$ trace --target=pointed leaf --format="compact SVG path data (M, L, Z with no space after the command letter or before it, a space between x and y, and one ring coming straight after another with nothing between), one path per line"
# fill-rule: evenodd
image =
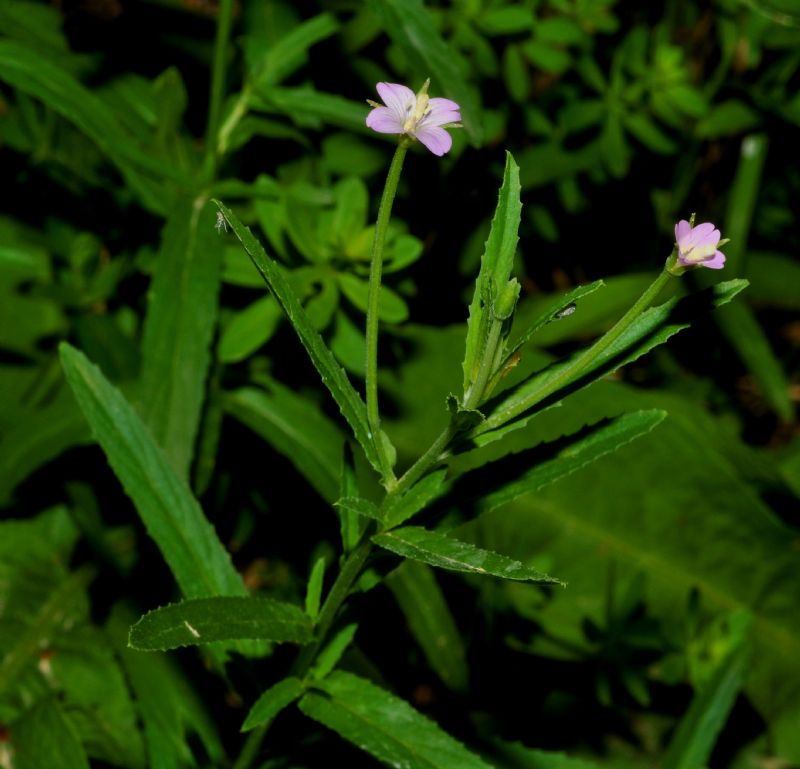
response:
M423 478L401 497L391 497L390 500L382 510L381 515L385 520L387 528L393 528L400 525L428 506L431 502L445 494L449 488L449 484L446 483L447 471L444 467L431 473Z
M269 258L253 235L224 204L215 201L289 319L325 384L338 404L343 415L350 425L368 460L376 470L380 471L380 466L369 429L364 402L355 390L341 367L309 320L298 298L291 288L280 267Z
M311 670L311 674L314 679L319 680L326 678L335 667L352 641L358 628L358 624L352 623L342 628L319 654L314 665Z
M429 531L420 527L409 526L373 536L372 541L381 547L404 557L423 562L435 567L460 572L487 575L505 579L543 583L561 584L559 580L526 566L520 562L433 531Z
M463 364L465 393L473 382L480 364L483 348L491 319L491 306L500 288L506 286L510 276L518 240L518 230L521 214L519 169L512 155L507 152L504 176L489 236L486 242L472 302L470 306L467 333L465 358Z
M66 377L84 414L114 471L132 500L149 534L157 544L183 593L189 598L218 595L243 595L245 591L241 578L186 483L178 477L142 421L124 397L82 353L63 342L59 349Z
M383 521L383 515L375 504L370 501L360 497L354 496L342 498L336 502L335 506L345 513L353 513L368 518L379 521Z
M289 705L301 697L306 692L306 687L300 679L293 677L287 677L263 692L251 708L244 723L241 728L242 732L249 731L256 727L269 724L277 715Z
M187 478L194 451L210 362L210 346L216 323L222 248L222 240L215 231L214 206L200 199L180 201L168 218L149 293L149 304L144 326L142 369L141 411L155 439L162 448L180 477Z
M316 619L319 612L323 580L326 566L326 560L323 556L316 560L308 581L306 593L305 607L306 613L313 623Z
M234 640L257 639L284 642L307 643L312 639L311 622L307 615L294 605L263 598L247 597L217 597L190 600L162 607L146 614L131 628L129 642L130 647L141 650L166 650L179 647Z
M336 672L315 686L323 693L309 692L298 705L305 714L336 732L355 745L391 767L401 766L410 769L489 769L488 765L431 721L416 711L407 703L373 684L352 674Z

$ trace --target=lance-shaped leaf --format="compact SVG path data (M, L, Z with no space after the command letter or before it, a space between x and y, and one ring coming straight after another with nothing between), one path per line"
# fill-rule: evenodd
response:
M491 769L488 765L434 723L420 714L407 703L366 680L345 672L334 672L325 680L314 685L321 693L309 692L300 700L299 707L305 714L336 732L355 745L391 767L407 767L411 769Z
M82 353L63 342L59 351L67 380L83 412L114 471L132 500L149 534L157 544L184 595L191 598L219 595L244 595L246 591L241 578L185 481L179 478L149 431L133 408L124 397Z
M372 541L381 547L401 556L425 563L435 567L458 572L486 575L512 580L542 583L561 584L558 580L508 557L486 550L437 532L430 531L420 527L408 526L373 536Z
M254 236L224 204L216 201L219 208L278 301L301 341L324 383L336 401L343 415L350 425L367 458L374 468L380 472L380 467L368 423L364 402L352 386L344 371L311 323L299 300L277 264L269 258Z
M595 425L576 439L570 438L568 444L553 458L539 463L513 478L504 466L530 465L525 453L491 464L465 477L459 488L459 494L471 496L470 491L475 490L475 496L481 495L477 504L480 513L487 512L525 495L539 490L647 434L667 417L667 411L652 409L625 414L605 424Z
M670 300L645 312L608 348L584 368L572 371L573 364L584 354L580 352L566 360L555 363L494 400L492 408L486 407L487 419L476 427L470 436L480 446L499 438L509 431L524 426L533 415L552 405L560 399L642 356L677 333L689 327L693 319L728 302L747 286L747 280L733 280L717 284L712 288L691 296Z
M424 477L407 491L404 495L397 497L388 497L389 501L381 508L381 515L385 520L387 528L398 526L421 511L436 499L446 494L450 486L446 481L447 473L446 468L441 468Z
M518 231L521 213L519 169L511 154L507 152L504 176L494 217L481 261L481 266L469 312L465 358L463 364L465 394L477 376L492 321L492 306L499 293L508 284L518 240Z
M241 728L242 732L250 731L256 727L268 724L283 710L293 702L300 698L306 692L306 687L300 679L293 677L287 677L263 692L251 708L244 723Z
M308 643L312 638L311 620L303 611L294 605L263 598L247 597L216 597L184 601L159 608L146 614L131 628L129 642L131 647L142 650L166 650L180 647L218 642L253 639L281 642Z
M166 225L149 293L149 304L144 326L142 371L141 411L153 435L166 454L179 476L187 479L194 452L210 359L210 346L216 323L220 269L222 258L222 240L215 231L213 206L202 199L181 201L173 210Z

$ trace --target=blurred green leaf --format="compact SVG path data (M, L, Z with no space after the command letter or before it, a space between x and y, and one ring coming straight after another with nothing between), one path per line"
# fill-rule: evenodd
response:
M178 477L148 430L128 402L80 352L63 342L60 348L61 361L68 381L83 412L114 471L133 501L148 532L158 546L183 593L188 597L223 595L243 595L245 591L241 578L232 565L230 558L185 482Z
M388 286L382 285L379 299L379 320L389 323L400 323L408 319L409 311L405 301ZM366 313L369 286L366 281L348 273L337 273L337 280L343 294L359 309Z
M259 726L267 725L283 710L303 695L306 690L306 686L300 679L293 677L287 677L272 686L262 693L250 710L241 728L243 732L249 731Z
M271 260L251 233L228 208L220 203L216 203L268 285L295 329L324 383L338 404L342 413L350 425L369 462L376 470L380 468L366 417L366 408L362 399L356 392L331 352L313 327L278 265Z
M443 39L435 27L428 11L421 0L369 0L369 6L382 21L384 30L389 37L406 51L410 61L419 63L415 68L422 78L430 76L434 95L443 94L460 104L463 125L473 144L480 145L483 137L481 124L480 103L474 91L467 83L458 65L458 58Z
M373 536L372 541L381 547L401 556L415 560L440 568L453 571L499 577L499 578L548 584L561 584L559 580L502 555L481 549L443 534L418 527L408 526Z
M281 309L273 296L267 294L234 315L225 326L218 345L218 358L223 363L235 363L247 358L271 338L283 316ZM254 272L260 283L260 277Z
M753 129L762 121L757 112L741 100L731 99L712 106L707 115L699 121L695 129L698 137L705 139L714 139L737 135Z
M150 300L144 326L142 365L141 413L151 432L180 477L188 479L205 393L206 379L210 363L210 346L215 328L222 252L221 239L215 229L215 207L203 199L181 201L173 210L167 222L149 293Z
M261 388L246 387L236 390L225 397L225 410L264 439L279 452L288 458L324 499L331 503L338 498L340 465L345 435L313 403L271 379Z
M392 766L406 766L415 769L488 769L488 765L443 731L435 724L417 712L404 701L363 679L348 673L336 672L315 686L321 693L311 691L300 700L300 709L308 716L318 721L379 760Z
M251 96L250 103L254 109L287 115L299 125L304 125L314 128L321 128L326 124L364 133L369 131L364 122L368 110L366 105L342 97L338 95L321 92L309 87L305 86L296 88L283 88L271 87Z
M428 566L417 561L407 560L388 576L386 582L402 610L412 634L422 650L430 666L447 686L454 691L463 691L467 688L469 671L466 660L466 648L434 573Z
M14 764L15 769L41 769L45 767L59 767L59 769L89 769L89 761L74 729L59 703L54 699L39 702L32 710L11 726L11 738L15 747Z
M319 612L323 581L326 567L326 558L320 557L315 562L308 580L306 591L305 610L312 622L315 622Z
M281 642L307 643L312 639L311 622L307 615L294 605L264 598L248 597L216 597L189 600L159 608L144 615L131 627L129 643L132 648L145 651L174 649L179 647L233 640L260 639Z
M800 283L800 264L793 255L764 252L750 251L747 256L746 275L749 282L748 297L754 305L764 304L770 307L800 312L800 293L796 288Z

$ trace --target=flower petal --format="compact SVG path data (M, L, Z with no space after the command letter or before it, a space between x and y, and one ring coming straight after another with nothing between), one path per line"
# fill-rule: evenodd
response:
M457 103L449 99L438 97L430 99L428 103L428 113L424 121L428 124L429 120L433 125L441 125L445 123L457 122L461 121L460 107Z
M680 241L686 237L690 233L691 229L688 220L681 220L676 224L675 229L675 234L676 242L680 243Z
M691 242L697 245L706 244L711 240L714 232L717 232L717 243L719 239L719 231L717 231L712 223L706 222L707 223L702 223L692 228L690 235Z
M402 124L416 103L416 96L412 90L406 86L401 84L387 83L381 82L376 85L376 89L383 101L389 109L396 113Z
M366 125L373 130L380 133L396 134L403 133L403 127L402 122L395 112L386 107L375 107L367 116L366 121Z
M719 269L723 268L725 263L726 259L725 255L720 251L716 251L714 255L711 259L701 262L701 266L713 269Z
M434 154L438 156L442 156L450 150L452 145L452 139L448 132L443 128L437 126L423 125L416 130L415 134L416 138Z

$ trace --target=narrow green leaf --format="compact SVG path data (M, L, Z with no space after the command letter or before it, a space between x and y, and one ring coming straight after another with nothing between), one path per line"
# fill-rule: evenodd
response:
M258 94L251 97L250 103L254 109L287 115L299 124L319 129L327 125L340 127L352 131L366 133L371 130L366 127L365 120L368 109L365 104L344 98L338 95L318 91L310 87L305 86L297 88L283 88L273 87L261 90Z
M233 567L230 558L185 482L178 477L150 433L129 403L81 352L63 342L59 348L63 369L80 407L117 476L133 501L148 532L158 546L184 595L191 598L218 595L242 595L246 592L240 576Z
M316 661L311 670L312 677L317 680L321 680L328 676L338 663L345 651L352 641L358 628L357 624L353 623L347 625L340 630L317 656Z
M459 572L487 575L512 580L557 584L561 584L560 581L510 558L477 547L437 532L429 531L420 527L409 526L373 536L372 541L381 547L401 556L422 562L438 568Z
M667 417L667 411L652 409L625 414L600 427L595 426L589 433L566 447L553 459L539 463L516 479L500 478L495 465L490 465L467 478L466 482L480 488L482 493L478 506L480 513L487 512L522 496L539 490L649 433Z
M247 597L217 597L189 600L159 608L144 615L130 629L129 646L141 650L166 650L180 647L224 641L255 639L283 642L306 643L312 639L311 623L307 615L294 605L263 598Z
M360 540L364 530L369 523L367 519L358 514L358 512L344 507L336 507L340 520L340 529L343 548L346 554L356 547ZM352 450L350 444L346 442L342 455L339 494L340 499L358 497L358 484L353 463Z
M442 93L460 104L463 125L474 145L481 144L483 137L480 116L480 105L475 90L468 86L458 65L459 58L441 36L422 0L370 0L369 5L383 22L383 28L390 38L404 50L410 62L417 62L417 70L422 77L431 76L434 95Z
M593 762L571 757L563 753L539 750L530 748L519 743L506 743L495 744L497 751L509 767L516 769L602 769L601 765Z
M373 519L379 521L383 521L383 517L378 507L370 501L360 497L354 496L339 499L334 505L345 513L353 513L359 516Z
M297 297L277 264L269 258L252 234L224 204L217 202L218 207L227 220L289 319L325 384L338 404L343 415L350 425L370 464L380 472L380 466L369 429L364 402L355 390L343 370L310 322Z
M55 699L48 699L38 704L11 726L11 741L14 746L13 765L14 769L43 769L43 767L59 767L59 769L89 769L89 761L74 728L59 704Z
M498 292L506 285L511 274L517 243L521 211L519 169L512 155L507 152L504 176L489 236L486 242L472 302L470 306L466 342L466 352L463 364L465 393L473 382L477 374L491 319L491 309Z
M674 735L661 765L663 769L694 769L707 765L713 748L732 708L747 671L747 651L746 636L753 619L747 614L740 612L734 620L744 624L744 631L739 639L718 664L710 679L695 696L689 709L682 719Z
M411 769L489 769L488 765L453 738L402 700L371 683L352 674L336 672L315 686L323 693L310 692L300 700L299 707L306 715L323 724L377 759L393 767L402 766Z
M203 402L210 359L210 346L216 323L222 250L222 240L216 232L214 207L199 197L195 200L184 200L176 205L167 221L149 294L150 300L144 326L142 369L141 411L155 439L162 448L180 477L187 478L193 456Z
M733 280L720 283L711 288L690 296L670 300L645 312L607 349L592 364L562 383L557 390L542 400L539 393L546 391L551 381L560 377L583 352L578 352L569 359L555 363L495 399L493 408L486 407L487 419L475 428L471 435L480 446L497 439L510 430L524 426L531 417L576 390L634 361L679 332L689 327L692 319L728 302L747 286L747 281ZM534 409L520 420L510 421L523 414L530 408ZM502 429L497 428L510 423Z
M312 403L274 380L269 380L260 388L248 387L239 389L227 395L224 402L226 411L263 438L274 448L289 459L300 472L327 502L333 502L338 496L340 458L342 453L344 438L343 432Z
M336 19L331 13L322 13L294 27L265 52L262 60L256 65L257 69L254 80L254 87L278 83L300 67L307 59L307 51L316 43L334 34L340 28Z
M306 593L305 606L306 613L313 623L318 616L320 604L323 581L326 565L326 558L320 557L316 561L313 567L308 581Z
M433 501L447 492L450 485L446 483L447 473L446 468L441 468L426 476L413 486L401 497L390 497L388 502L381 512L388 528L393 528L400 525L426 507Z
M455 691L464 691L467 687L469 674L464 643L432 569L417 561L407 560L388 576L386 582L400 606L412 634L422 650L429 664L447 687Z
M251 708L244 723L241 728L242 732L249 731L257 727L267 725L284 709L302 696L306 692L306 687L300 679L293 677L287 677L263 692Z

